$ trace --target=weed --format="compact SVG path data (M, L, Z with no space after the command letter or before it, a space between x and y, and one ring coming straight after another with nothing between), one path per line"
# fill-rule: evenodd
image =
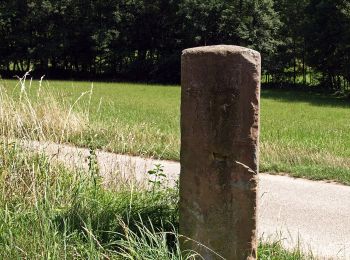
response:
M156 189L160 188L162 184L166 177L166 174L164 173L163 166L160 164L155 164L154 167L154 169L150 170L147 172L149 176L149 183L151 183L152 187L152 192L154 193Z

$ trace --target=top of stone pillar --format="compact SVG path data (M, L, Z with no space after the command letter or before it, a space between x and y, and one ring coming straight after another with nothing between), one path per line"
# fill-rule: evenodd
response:
M232 45L211 45L213 46L196 47L183 50L182 55L186 55L207 54L214 54L223 55L239 53L247 53L252 55L253 56L260 56L260 53L254 50L244 47Z

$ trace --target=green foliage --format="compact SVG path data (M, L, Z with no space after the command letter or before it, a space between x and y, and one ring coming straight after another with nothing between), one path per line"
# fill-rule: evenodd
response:
M52 0L3 0L0 4L0 72L2 76L9 77L33 69L33 74L40 78L43 74L51 78L101 78L110 80L121 79L172 83L180 81L180 56L183 49L202 45L229 44L240 45L255 49L261 52L263 60L262 65L266 83L286 86L290 84L315 85L321 82L325 88L345 91L350 89L350 10L348 0L278 0L170 0L135 0L107 1L66 0L62 1Z
M283 248L282 241L275 241L277 242L267 243L261 243L259 246L258 250L259 254L258 255L259 259L266 260L296 260L305 259L312 260L317 258L313 257L312 253L308 254L303 253L299 247L299 246L290 251L287 250Z
M273 74L275 81L296 83L299 75L304 76L302 81L305 85L306 81L305 76L306 72L305 55L305 42L303 33L303 29L306 17L305 16L305 10L308 0L293 1L289 0L282 0L275 3L275 10L280 14L281 26L277 34L277 39L279 39L279 44L276 52L272 53L269 58L271 59L271 66L267 72Z
M107 190L84 172L72 172L58 165L51 164L49 158L40 155L36 156L29 156L14 144L2 143L0 147L0 187L2 192L0 196L0 258L57 258L61 257L74 258L94 258L98 256L108 256L114 258L118 258L116 253L127 236L131 234L150 235L149 230L158 238L163 239L159 245L153 245L152 250L162 253L169 253L169 259L174 259L165 248L174 246L174 254L179 254L176 231L178 224L178 213L177 209L178 199L177 190L158 188L152 192L142 189L127 189L121 185L113 190Z
M147 174L148 172L150 179L149 177L149 182L150 184L151 182L153 191L157 188L161 186L162 182L166 176L166 174L164 174L163 166L160 164L155 164L154 167L154 169L148 171Z
M179 81L180 54L182 49L194 46L225 43L243 45L254 48L269 56L273 52L276 44L275 35L279 26L278 17L273 8L273 0L249 0L245 1L235 0L220 1L214 0L199 1L195 0L159 0L155 1L139 0L106 1L40 0L5 0L0 3L0 47L0 65L5 76L26 71L33 67L35 75L53 77L88 77L101 76L109 78L118 76L136 80L146 80L175 82Z
M124 259L137 260L142 260L147 259L151 260L156 259L167 259L171 260L180 259L193 259L202 258L194 252L189 251L181 252L179 245L180 244L179 239L180 235L175 232L160 232L156 230L152 225L148 229L141 221L137 226L137 231L135 232L130 229L126 224L124 227L124 237L116 243L120 249L120 251L116 253ZM176 238L171 242L172 247L169 251L169 236Z
M323 72L323 82L326 87L332 87L340 90L344 81L348 84L350 77L350 69L349 65L350 57L350 48L349 44L350 40L350 6L349 1L343 0L312 0L307 7L306 12L308 18L306 22L306 30L305 34L306 42L307 57L309 64L319 71Z
M163 189L159 187L152 192L137 187L128 189L122 185L115 187L111 190L107 190L100 184L96 185L93 180L86 172L78 171L70 171L63 167L52 162L49 158L42 155L28 155L26 151L20 149L16 143L11 143L5 139L0 145L0 259L7 259L138 259L162 259L166 260L185 259L195 259L195 252L181 252L179 247L178 220L178 194L176 189ZM279 246L262 244L258 249L262 259L303 259L302 253L290 253Z

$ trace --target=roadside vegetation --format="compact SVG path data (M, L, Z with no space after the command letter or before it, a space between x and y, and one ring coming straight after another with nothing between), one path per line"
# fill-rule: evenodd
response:
M1 259L81 258L94 259L194 259L196 252L181 252L179 247L178 220L178 187L168 188L160 181L150 181L146 186L131 178L123 179L124 173L115 172L113 182L105 183L99 174L99 170L93 155L94 145L104 147L99 142L103 123L118 113L112 109L115 103L106 100L111 114L103 116L97 109L104 110L104 101L97 101L95 90L100 88L87 88L84 94L78 94L81 89L72 88L75 92L56 92L44 85L34 87L36 83L26 85L22 80L16 88L1 86L0 119L0 253ZM42 140L50 140L58 142L76 142L82 145L90 144L91 153L88 170L69 169L58 163L52 158L38 153L31 153L21 147L20 141L29 139ZM308 255L304 255L298 247L291 251L283 249L283 242L265 241L259 245L259 259L313 259ZM130 137L125 137L126 144L133 135L132 129L139 129L130 116L129 122L134 128L126 127L119 130L124 136L128 130ZM145 86L117 85L117 89L139 88L142 93ZM164 90L157 87L147 88L165 95ZM146 133L156 140L158 135L153 130ZM154 102L155 110L161 112L158 105L167 103ZM178 88L168 86L165 90L178 92ZM106 126L111 130L114 125L111 120ZM170 91L167 98L174 98ZM134 176L131 171L128 176ZM149 103L144 100L145 106Z
M0 104L1 134L20 138L25 136L37 140L50 140L63 143L71 143L79 146L92 147L119 153L174 160L179 160L180 131L179 124L180 87L122 83L100 83L55 81L31 82L27 79L25 87L16 81L2 81ZM260 172L284 174L318 180L332 180L350 185L350 119L350 104L348 100L321 94L296 91L263 89L261 103L261 115Z
M86 172L70 170L54 162L50 158L40 154L29 154L14 142L2 140L0 147L0 259L133 259L137 260L152 259L194 259L196 252L181 252L179 248L178 219L178 188L165 188L162 183L154 182L148 187L138 186L136 182L127 182L121 178L117 183L107 189L92 167ZM280 242L260 244L259 249L259 259L311 259L311 257L302 254L298 248L291 252L284 250Z
M15 144L11 143L2 143L0 149L0 186L1 190L0 201L0 259L49 259L75 259L79 258L86 259L186 259L186 257L181 258L178 246L177 223L177 190L157 188L152 190L143 190L136 186L131 186L121 181L119 185L105 189L97 177L86 172L71 171L59 165L52 164L49 158L41 155L30 156Z

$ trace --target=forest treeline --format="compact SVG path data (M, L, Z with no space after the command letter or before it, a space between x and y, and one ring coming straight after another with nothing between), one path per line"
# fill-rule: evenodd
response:
M276 85L315 84L328 88L340 90L349 88L350 74L350 2L345 0L183 0L0 0L0 69L2 77L9 77L32 69L34 75L45 75L50 78L60 78L153 81L170 83L179 82L180 74L180 55L182 50L189 47L218 44L231 44L245 46L260 51L263 59L263 81Z

